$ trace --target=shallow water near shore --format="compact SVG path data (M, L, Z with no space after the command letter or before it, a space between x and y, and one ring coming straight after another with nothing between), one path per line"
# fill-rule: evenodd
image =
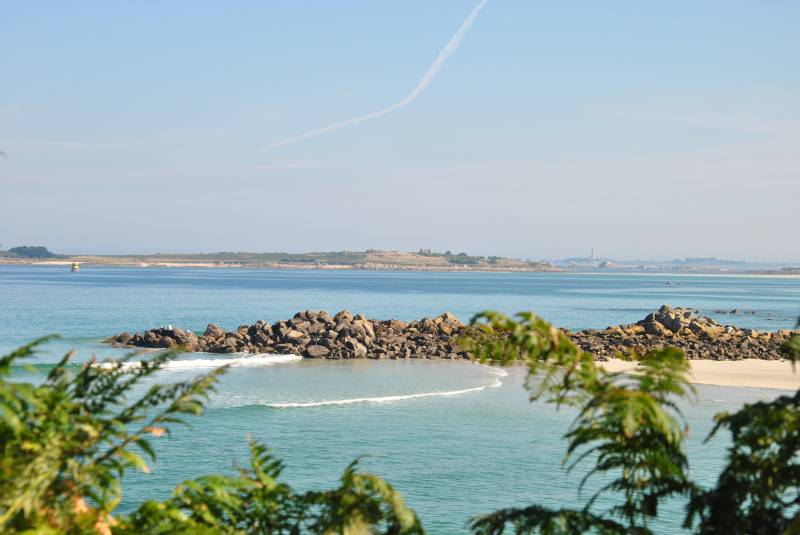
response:
M232 364L203 418L194 421L191 429L178 429L172 438L156 441L159 457L150 475L131 474L125 479L123 510L129 510L146 498L165 498L176 483L202 474L232 471L232 463L246 464L246 435L269 444L286 463L286 480L303 489L332 486L347 463L364 454L363 467L387 478L416 510L431 533L465 533L469 517L501 507L538 503L555 506L576 505L576 487L584 472L566 473L561 464L565 445L561 439L574 414L541 404L529 404L523 385L524 369L513 367L502 371L465 362L431 361L311 361L282 356L260 356L187 354L158 375L159 382L191 377L221 363ZM0 271L0 353L51 331L65 335L34 359L42 371L67 349L75 346L82 360L95 351L100 358L122 354L99 343L111 334L170 324L201 331L209 321L230 329L262 318L273 322L307 308L337 311L343 308L377 318L416 319L449 310L465 321L483 308L505 311L534 310L555 324L575 328L597 328L636 321L662 304L693 307L723 323L770 330L792 327L800 308L800 279L707 276L505 273L409 273L170 269L84 268L76 275L61 267L1 266ZM724 436L702 446L714 413L735 408L748 401L773 397L781 393L773 390L699 386L699 401L685 409L690 426L689 450L693 475L702 483L711 484L722 463ZM658 533L678 533L683 519L680 502L666 504ZM714 309L755 310L753 315L718 315ZM595 481L584 490L584 499L601 483Z

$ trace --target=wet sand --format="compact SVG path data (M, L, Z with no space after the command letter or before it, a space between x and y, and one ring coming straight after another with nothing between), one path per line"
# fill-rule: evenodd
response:
M791 363L787 361L747 359L736 361L691 360L692 383L736 387L748 387L778 389L795 390L800 389L800 365L798 365L797 372L793 372ZM638 363L612 359L608 361L600 363L606 370L628 372L636 369Z

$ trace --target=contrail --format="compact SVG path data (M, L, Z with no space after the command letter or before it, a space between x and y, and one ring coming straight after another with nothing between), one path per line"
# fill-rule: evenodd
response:
M476 18L488 0L480 0L445 46L440 52L429 69L422 77L412 92L402 99L380 110L343 121L276 142L261 150L267 151L303 140L319 136L349 126L383 116L403 108L410 104L421 94L425 91L448 58L455 52Z

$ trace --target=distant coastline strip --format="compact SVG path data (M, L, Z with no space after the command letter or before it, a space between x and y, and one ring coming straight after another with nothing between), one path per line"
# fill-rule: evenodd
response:
M421 94L426 90L445 62L458 48L461 42L482 9L489 0L480 0L445 46L440 52L429 69L422 77L416 87L404 98L380 110L353 118L295 136L274 143L261 150L264 152L303 140L319 136L346 127L386 115L403 108L410 104Z

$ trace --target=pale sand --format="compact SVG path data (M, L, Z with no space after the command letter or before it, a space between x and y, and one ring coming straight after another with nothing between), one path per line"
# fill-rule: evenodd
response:
M736 387L750 387L793 390L800 389L800 366L795 374L791 365L788 361L780 361L752 359L735 361L691 360L691 379L692 383ZM613 359L606 362L599 362L606 370L613 371L626 372L635 370L637 363Z

